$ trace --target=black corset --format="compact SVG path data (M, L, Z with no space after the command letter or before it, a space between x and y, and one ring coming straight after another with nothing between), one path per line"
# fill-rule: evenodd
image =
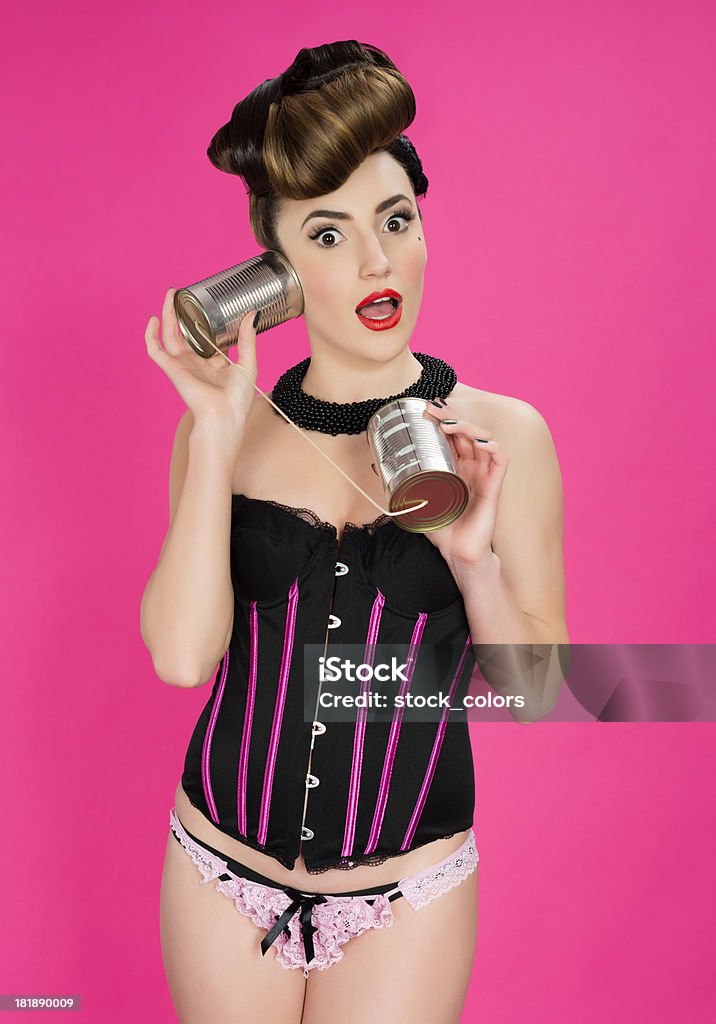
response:
M235 494L232 501L231 572L235 596L234 625L229 648L220 662L210 696L191 736L181 782L190 800L220 831L273 857L290 870L301 853L309 873L379 862L469 828L474 821L474 773L465 711L433 712L432 720L413 720L408 713L389 711L378 721L353 713L351 721L323 720L316 700L326 685L304 665L304 644L329 656L352 644L351 650L398 650L411 655L414 679L430 677L436 691L464 694L475 663L462 596L443 557L425 535L405 532L385 515L367 525L346 524L340 549L336 529L311 511Z

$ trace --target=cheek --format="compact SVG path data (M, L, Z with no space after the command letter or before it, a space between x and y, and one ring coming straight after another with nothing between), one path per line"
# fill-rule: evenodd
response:
M417 283L420 279L423 273L427 260L427 251L422 241L418 241L415 246L408 251L405 255L405 260L403 265L406 276Z
M308 267L304 262L303 271L303 276L299 275L304 292L305 310L310 320L315 314L319 319L326 315L330 318L334 317L337 310L341 309L346 306L345 291L345 273L341 274L336 268L333 272L323 264Z
M312 303L326 309L334 308L340 300L341 288L345 289L345 282L338 273L332 273L323 267L320 272L314 275L311 280L310 295Z
M296 257L292 264L301 284L306 301L324 294L326 290L326 279L325 269L317 259L311 257L314 254L302 252L300 258Z

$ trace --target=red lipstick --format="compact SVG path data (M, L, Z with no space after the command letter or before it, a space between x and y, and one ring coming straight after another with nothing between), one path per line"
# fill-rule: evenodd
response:
M355 309L356 314L363 325L374 331L387 330L397 325L402 315L402 296L392 289L385 289L380 292L371 292ZM376 307L371 309L371 313L376 313L378 308L388 308L393 307L389 315L380 317L362 315L360 310L367 306L372 306L376 303ZM391 300L381 302L380 300Z

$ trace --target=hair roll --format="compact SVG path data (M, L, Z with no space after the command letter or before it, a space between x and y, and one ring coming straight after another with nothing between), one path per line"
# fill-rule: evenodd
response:
M427 193L428 183L415 148L403 132L412 123L416 112L415 96L407 81L383 50L351 39L300 50L290 67L278 77L264 81L234 107L230 120L213 135L207 154L214 167L242 178L249 198L250 223L257 242L267 249L280 249L276 235L276 220L281 197L300 200L320 196L338 189L368 156L377 151L388 151L405 169L416 197Z

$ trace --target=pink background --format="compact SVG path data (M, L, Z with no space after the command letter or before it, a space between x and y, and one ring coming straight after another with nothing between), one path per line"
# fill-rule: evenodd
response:
M1 249L5 319L2 400L6 497L2 507L4 669L1 993L80 993L85 1021L175 1021L158 945L158 898L169 811L191 729L209 691L179 691L158 681L139 633L139 601L167 528L169 455L182 401L145 352L144 329L169 287L187 284L255 254L241 181L216 172L204 154L210 138L241 96L287 67L300 47L353 37L385 48L413 85L419 112L410 130L431 183L423 212L430 252L422 313L410 346L447 357L467 384L530 401L551 426L564 477L568 623L572 642L711 642L713 638L713 425L708 412L714 363L713 10L697 2L519 3L363 3L342 15L335 3L281 4L267 25L261 5L173 3L15 5L9 13L3 62L5 243ZM706 931L713 927L713 724L543 725L473 725L477 788L476 830L481 859L478 953L464 1021L523 1022L712 1021L714 985ZM260 387L309 353L300 319L260 337Z

